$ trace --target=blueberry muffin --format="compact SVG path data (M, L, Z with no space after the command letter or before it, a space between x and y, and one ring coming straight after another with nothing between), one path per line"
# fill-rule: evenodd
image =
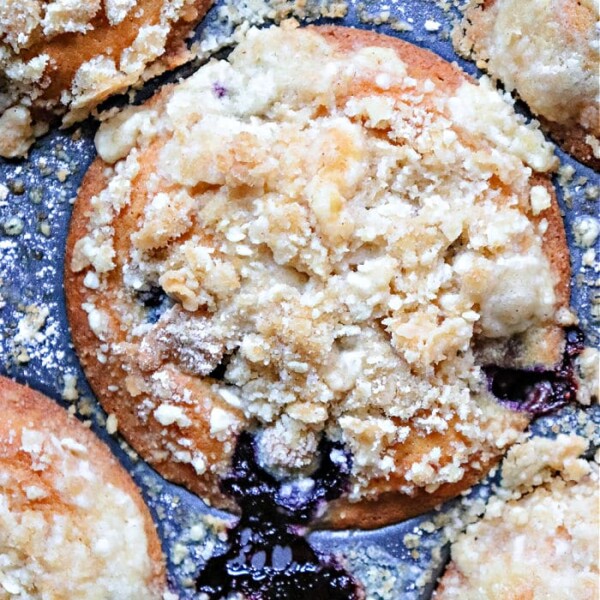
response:
M154 524L137 488L124 470L93 434L51 400L32 390L0 377L0 408L3 416L0 422L0 598L19 598L31 600L92 599L118 600L161 599L166 588L163 559Z
M452 546L452 560L440 582L440 586L434 595L434 600L480 600L560 600L567 598L582 600L595 600L599 594L599 487L597 463L576 459L576 453L585 449L585 440L572 436L561 436L555 443L549 440L523 445L510 459L510 478L525 481L524 472L534 482L538 480L537 487L520 498L507 501L496 498L491 500L482 519L469 527ZM539 463L544 461L549 463L540 468Z
M63 125L67 126L86 117L94 107L111 95L122 92L142 78L179 65L190 58L184 40L212 4L212 0L183 0L176 2L161 0L18 0L5 0L0 5L0 157L16 157L25 155L35 138L47 131L49 123L61 115Z
M212 60L187 80L164 89L143 106L130 107L102 125L95 138L99 155L84 179L74 209L67 246L65 282L72 338L92 386L106 410L117 415L122 434L158 471L220 507L235 508L221 488L241 431L251 432L258 463L279 480L296 479L310 492L324 439L335 445L331 458L351 472L342 498L330 503L320 522L333 527L373 527L423 512L472 485L519 436L533 414L551 409L573 395L570 357L578 352L577 334L567 343L563 325L569 322L569 261L562 223L548 174L557 166L551 145L484 81L479 84L432 53L391 37L339 27L298 28L294 21L277 28L251 30L227 60ZM507 374L522 387L503 385Z
M600 123L599 102L600 86L598 76L600 42L598 38L598 3L592 0L472 0L462 21L454 32L457 51L477 60L478 66L500 80L508 91L515 91L541 121L545 128L564 149L589 166L600 170Z

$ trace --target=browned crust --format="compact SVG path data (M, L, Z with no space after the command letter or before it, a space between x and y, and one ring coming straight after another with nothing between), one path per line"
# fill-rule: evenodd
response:
M568 308L570 304L570 277L571 273L570 256L564 226L563 218L558 204L555 190L549 177L541 174L533 174L532 179L532 185L543 185L550 194L552 201L551 207L532 219L538 223L544 218L548 225L543 235L544 249L545 254L551 264L556 278L555 291L557 299L557 306Z
M159 590L166 589L165 566L161 546L152 517L134 482L104 444L75 418L71 416L56 403L40 393L6 378L0 376L0 411L2 415L0 422L0 455L5 469L19 459L20 448L14 444L14 432L24 428L34 426L59 436L67 435L87 448L91 462L98 471L104 474L111 484L120 489L134 501L144 519L146 536L148 541L148 551L153 571L149 585ZM50 504L48 510L54 510Z
M106 182L102 172L106 165L98 158L92 165L83 182L74 210L67 244L65 278L68 313L74 345L84 366L89 381L105 409L118 414L121 432L146 459L161 435L151 422L143 426L135 413L136 401L122 388L116 393L108 391L110 385L119 384L125 374L117 363L101 364L95 359L100 343L89 328L87 315L80 306L87 294L83 285L84 273L74 273L69 269L75 242L86 233L87 213L91 198L103 188ZM485 475L498 459L491 459L480 465L469 467L461 482L443 485L431 494L422 489L414 496L389 491L390 482L377 482L374 488L383 490L377 499L351 503L344 499L332 503L321 522L322 526L337 528L355 527L371 528L402 520L426 511L457 495L474 484ZM320 33L330 44L345 52L367 46L392 47L407 65L412 76L436 79L451 91L461 85L469 77L456 67L430 52L398 39L367 31L332 26L322 27L310 27L311 31ZM544 236L545 250L557 279L556 289L559 306L568 306L570 270L568 250L561 216L549 177L540 175L531 184L544 184L553 196L552 207L540 216L548 219L548 229ZM193 492L222 506L227 501L215 490L211 491L209 483L197 477L190 465L170 462L152 462L163 476L185 486ZM522 430L527 426L528 418L522 414L506 410L505 418L512 426ZM412 455L420 449L430 449L436 438L431 436L413 441ZM553 326L548 329L547 336L562 342L562 330ZM160 103L169 92L167 87L152 99L151 103ZM453 448L446 446L446 452L451 454Z
M435 492L429 493L421 491L414 496L393 492L386 492L376 499L352 503L344 499L337 500L330 505L319 526L323 528L344 529L358 526L362 529L373 529L408 519L430 511L452 498L456 497L482 479L489 470L499 461L500 456L492 461L482 465L480 469L469 468L459 483L451 483L440 486Z
M554 141L559 146L566 152L570 154L580 162L596 171L600 171L600 158L595 157L591 147L585 140L590 133L580 125L576 123L569 127L548 120L538 114L538 119L544 129Z
M600 158L595 157L591 146L585 141L586 137L590 132L577 123L572 123L567 125L555 122L547 119L541 114L535 114L546 133L553 139L556 144L569 154L585 165L597 171L600 171ZM573 10L569 11L567 5L566 10L570 13L568 16L570 21L576 29L580 29L585 26L577 16ZM483 0L479 6L482 11L490 8L495 4L497 0ZM518 95L518 90L515 90L515 94Z
M123 383L129 373L115 357L109 356L106 363L101 363L96 359L101 343L89 327L88 314L81 308L88 292L83 284L85 272L73 273L70 268L75 242L85 235L92 198L102 190L108 182L103 171L108 165L98 158L93 162L82 183L71 220L65 255L65 286L67 311L73 343L86 374L87 379L103 407L109 413L114 413L118 416L119 431L143 458L148 462L164 477L187 488L207 502L223 508L236 509L234 502L219 491L218 476L208 473L200 478L190 464L171 461L160 456L165 437L162 426L153 417L142 423L138 414L139 401L129 393ZM223 455L222 444L212 440L208 427L195 431L186 430L186 436L202 441L207 457L218 457ZM196 398L210 398L209 386L200 380L178 373L181 383L193 391ZM167 94L171 86L166 86L146 104L158 104ZM129 208L123 216L124 219L136 219L138 215ZM100 308L109 313L112 308L108 302Z
M343 497L330 504L319 525L337 529L352 526L359 522L361 528L368 529L407 519L430 510L450 499L455 497L482 479L499 460L501 455L489 453L489 457L484 459L479 455L472 457L461 479L454 483L447 483L430 492L420 488L412 495L395 491L409 483L401 475L391 474L388 479L373 481L369 490L378 493L375 497L369 498L354 503ZM442 451L440 462L443 466L451 462L454 447L469 443L457 430L453 423L449 423L448 430L443 433L433 432L424 437L410 436L403 444L395 446L395 462L402 467L419 461L423 456L427 456L435 447ZM506 427L510 427L522 431L528 426L529 418L526 414L507 410L495 405L495 412L487 419L496 419Z
M343 52L348 52L371 46L383 47L393 49L401 60L406 63L412 77L419 78L429 78L445 84L450 91L459 86L468 76L455 65L444 60L432 52L402 40L372 31L336 26L311 26L306 29L320 34L334 47Z
M93 58L101 55L116 58L118 63L118 58L123 50L131 46L141 27L158 23L164 0L138 0L138 7L120 23L114 26L110 24L102 10L92 21L93 29L84 33L64 33L56 36L49 40L41 40L20 54L26 60L44 53L50 57L49 64L44 74L49 83L41 97L34 102L34 117L52 119L54 110L59 108L58 104L62 91L70 89L74 76L81 65ZM158 72L174 68L190 60L191 56L185 45L185 39L205 15L215 0L196 0L179 21L172 25L164 53L153 63L146 66L159 66ZM123 91L125 88L110 89L89 108L91 110L107 97ZM143 13L139 14L139 8L144 8Z

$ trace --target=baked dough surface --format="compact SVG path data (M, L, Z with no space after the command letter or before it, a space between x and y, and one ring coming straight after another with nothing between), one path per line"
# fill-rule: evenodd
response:
M24 157L36 137L46 132L50 123L61 117L63 125L67 126L88 116L91 110L110 96L124 91L141 79L180 65L191 58L184 41L212 4L212 0L94 0L6 0L0 4L0 157Z
M502 81L507 90L516 91L522 100L526 102L552 136L564 149L589 166L600 171L600 86L598 78L598 69L600 61L600 42L598 38L599 6L595 0L486 0L474 0L466 11L464 19L455 31L455 44L458 51L477 60L478 66Z
M102 443L88 430L55 403L31 389L0 377L0 555L0 598L31 600L91 600L112 598L122 600L160 600L165 589L164 562L154 524L135 484Z
M317 461L316 450L321 435L343 442L354 462L349 490L323 517L327 525L372 527L427 510L475 482L528 425L528 415L503 408L490 394L475 347L488 347L487 357L521 366L554 366L560 359L564 335L558 323L568 304L569 263L562 222L547 174L556 164L551 147L537 130L525 124L485 80L479 84L428 51L383 35L334 27L299 28L288 22L283 27L251 32L226 61L212 61L183 83L165 89L142 107L131 107L101 126L96 138L99 156L84 180L74 210L67 248L65 281L72 337L92 386L106 410L116 414L122 434L165 476L186 486L214 505L232 507L219 491L218 481L227 470L239 431L253 429L262 466L280 476L309 476Z

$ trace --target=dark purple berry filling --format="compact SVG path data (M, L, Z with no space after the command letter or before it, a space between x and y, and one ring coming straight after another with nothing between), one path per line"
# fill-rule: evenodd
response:
M217 98L221 99L225 96L227 95L227 89L221 84L217 82L215 82L212 87L213 91Z
M225 381L225 376L226 370L228 366L232 355L230 354L224 354L223 357L217 366L209 373L208 377L221 381Z
M302 525L306 524L324 502L338 498L346 487L351 464L350 459L340 446L324 439L320 445L321 465L311 476L297 481L280 482L258 465L253 437L245 431L240 435L233 458L232 470L222 481L222 490L237 500L242 512L239 522L229 532L228 547L225 553L209 560L197 581L197 590L216 600L237 592L250 600L292 600L303 598L314 600L357 600L364 597L354 580L334 559L318 555L301 534Z
M566 332L566 344L561 364L555 370L548 370L536 369L526 370L486 366L484 370L487 376L489 388L496 397L511 408L524 411L536 416L547 414L556 410L576 400L577 384L574 373L574 360L582 351L584 347L584 340L582 332L576 328L568 328Z
M155 323L159 320L161 315L172 305L172 301L163 289L159 285L154 285L146 290L141 290L136 292L136 296L139 302L147 309L146 320L149 323Z

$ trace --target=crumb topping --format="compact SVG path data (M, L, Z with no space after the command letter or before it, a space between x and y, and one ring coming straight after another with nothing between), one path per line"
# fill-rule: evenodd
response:
M502 464L502 486L520 493L525 493L542 484L550 481L558 472L565 481L579 481L591 471L588 461L579 457L584 453L588 446L588 441L583 437L573 434L569 435L560 434L554 439L535 437L523 443L516 444L510 448Z
M600 6L593 0L584 1L566 0L539 0L524 2L517 0L498 0L486 3L482 10L480 0L472 0L463 20L455 31L455 45L460 52L477 58L479 66L501 80L508 90L516 90L524 101L532 108L533 112L559 124L570 125L576 123L589 132L589 143L593 148L597 146L600 133L599 96L597 68L600 57L600 44L597 33Z
M148 545L143 516L132 498L120 488L112 484L91 459L87 446L66 435L61 437L33 426L20 429L11 426L0 436L0 597L29 599L44 598L119 598L126 599L152 598L158 600L160 593L150 585L153 569L147 552Z
M560 467L565 451L576 456L578 442L576 436L562 436L557 445L558 455L551 459L551 466L560 469L562 476L549 476L541 487L517 500L504 501L498 498L490 500L483 518L477 523L470 525L452 546L452 561L442 580L440 589L434 596L436 600L488 598L494 600L509 598L529 598L533 600L569 598L592 600L598 597L599 499L598 464L579 459L587 468L574 477ZM544 439L527 448L531 451L541 447L546 456L552 455L552 441Z
M578 385L578 401L584 405L588 405L594 402L598 402L600 398L600 352L597 348L587 347L576 360L575 364L576 368L576 374Z
M26 155L36 136L45 132L48 113L63 116L63 124L67 126L86 117L95 106L110 95L122 91L139 80L148 66L165 54L167 39L173 25L182 20L193 21L196 14L196 0L182 0L154 3L147 0L28 0L24 2L3 2L0 8L0 156L13 157ZM68 39L69 34L88 34L123 25L123 39L128 35L126 17L138 31L132 42L123 48L113 47L114 43L107 42L105 52L100 52L85 59L74 56L60 55L61 40ZM62 74L63 62L65 73L81 60L72 77ZM54 79L59 79L65 89L58 89ZM47 118L39 118L42 112Z
M95 274L85 306L94 333L110 345L112 328L119 327L126 339L112 345L110 352L148 371L135 379L135 393L144 397L144 410L166 426L201 418L188 402L181 413L158 406L172 365L188 376L205 379L230 414L212 413L210 435L221 436L224 427L259 426L259 452L268 469L287 472L310 468L320 435L343 441L353 454L353 499L369 494L369 481L401 471L406 492L460 480L475 453L483 460L517 439L517 432L503 421L472 351L473 340L506 338L556 322L555 278L542 248L542 232L531 218L549 207L543 192L531 184L532 171L547 172L556 166L551 147L536 128L525 123L485 79L479 85L466 80L454 91L435 79L415 79L393 50L374 46L341 53L317 33L287 23L281 28L250 32L226 62L214 60L172 90L162 105L130 108L102 125L96 137L97 151L107 163L107 185L92 201L87 234L76 242L71 269ZM449 458L436 445L415 463L403 464L403 443L445 432L451 427L460 432ZM137 298L158 286L171 300L157 322L149 322ZM109 308L102 299L115 275L121 283L116 306ZM127 234L118 231L125 213L139 215L127 221Z

